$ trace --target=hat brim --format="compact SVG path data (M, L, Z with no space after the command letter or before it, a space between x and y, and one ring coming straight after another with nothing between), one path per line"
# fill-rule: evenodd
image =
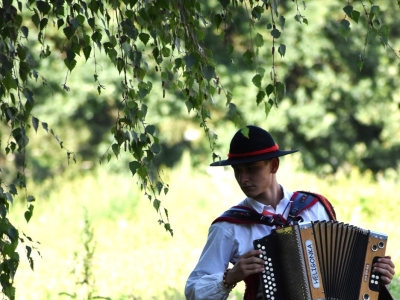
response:
M270 159L298 152L298 150L279 150L274 152L266 153L261 155L251 156L236 158L229 158L225 160L222 160L211 163L210 166L223 166L234 165L251 163Z

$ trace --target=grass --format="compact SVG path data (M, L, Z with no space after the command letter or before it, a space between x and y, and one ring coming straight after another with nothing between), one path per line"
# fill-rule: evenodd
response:
M206 239L209 224L224 210L237 203L244 197L238 188L229 169L217 168L192 169L187 155L181 165L170 171L165 171L165 181L170 184L170 192L162 200L162 204L169 210L170 220L174 233L173 238L157 223L158 215L147 199L142 197L135 180L128 172L117 175L109 173L104 166L94 172L80 173L78 165L69 166L68 174L48 180L39 186L30 186L31 192L37 196L34 215L28 225L23 218L24 205L16 203L11 210L11 219L17 227L35 240L40 241L39 250L42 256L34 255L35 271L31 270L21 247L21 263L15 279L18 300L70 299L71 297L61 294L78 295L77 278L75 270L84 265L84 259L77 259L76 253L85 253L85 243L81 238L90 221L95 247L91 261L91 272L95 286L93 295L112 300L138 299L184 299L183 292L187 277L196 264ZM299 163L289 157L281 160L281 168L278 174L278 180L291 190L301 189L319 192L328 197L335 206L339 220L365 228L387 233L389 237L387 253L391 255L396 265L400 267L400 242L397 238L396 220L398 208L393 198L400 193L400 188L396 181L382 178L374 183L368 175L362 176L355 171L348 177L339 174L334 178L318 178L293 169ZM391 287L395 299L400 299L400 280L398 275ZM229 299L241 299L243 285L239 284ZM87 296L76 296L76 299L88 300Z

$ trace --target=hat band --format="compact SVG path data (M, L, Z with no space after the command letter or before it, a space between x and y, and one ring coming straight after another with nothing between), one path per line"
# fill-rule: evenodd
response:
M242 153L238 154L234 154L230 153L228 154L228 158L245 157L249 156L253 156L262 154L272 152L279 150L279 147L276 143L274 146L264 149L255 151Z

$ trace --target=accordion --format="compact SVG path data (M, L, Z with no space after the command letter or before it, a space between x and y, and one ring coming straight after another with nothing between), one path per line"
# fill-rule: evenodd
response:
M264 252L259 256L264 259L264 270L260 275L260 282L264 300L377 300L379 295L379 274L372 272L372 267L376 260L385 255L388 235L367 230L351 225L335 221L318 221L316 222L305 222L282 228L272 230L271 234L253 242L254 249L259 249Z

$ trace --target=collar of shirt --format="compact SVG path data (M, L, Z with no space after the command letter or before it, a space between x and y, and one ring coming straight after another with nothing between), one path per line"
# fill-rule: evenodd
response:
M281 214L284 216L288 214L289 209L288 204L289 206L290 199L293 193L288 191L283 187L282 188L284 196L283 197L278 204L275 211L271 205L265 205L251 198L246 198L245 201L248 205L254 209L259 213L262 213L263 211L267 211L274 214Z

